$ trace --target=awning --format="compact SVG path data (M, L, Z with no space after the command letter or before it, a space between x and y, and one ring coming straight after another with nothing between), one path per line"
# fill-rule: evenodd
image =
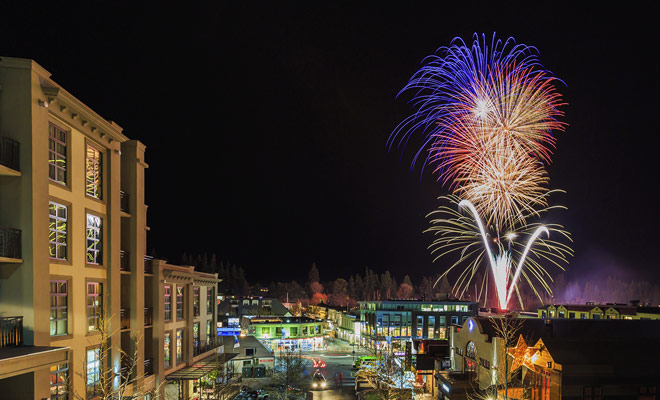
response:
M164 378L167 380L195 380L206 376L213 371L219 369L227 362L237 356L237 354L233 354L221 354L209 356L196 362L192 365L178 370L169 374Z

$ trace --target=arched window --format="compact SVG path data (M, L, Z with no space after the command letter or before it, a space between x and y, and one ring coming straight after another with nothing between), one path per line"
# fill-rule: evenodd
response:
M464 371L468 379L476 381L477 379L477 361L476 363L477 356L476 347L474 342L470 341L466 346L464 361L465 365Z
M466 350L466 356L468 357L476 360L476 353L477 355L475 343L471 341L467 343Z

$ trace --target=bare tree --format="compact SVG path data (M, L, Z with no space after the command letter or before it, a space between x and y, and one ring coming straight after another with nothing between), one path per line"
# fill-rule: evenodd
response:
M385 352L375 363L363 363L356 375L356 381L366 381L370 388L366 390L364 394L369 393L374 393L378 399L385 400L412 400L416 394L421 393L422 389L418 388L413 385L414 380L411 376L410 372L405 368L405 363L390 352Z
M140 386L144 381L146 374L137 374L137 365L144 360L138 355L138 346L142 338L131 335L130 344L132 351L129 353L120 348L119 352L121 369L114 368L112 361L112 349L110 339L116 331L110 331L109 322L113 317L107 318L102 312L98 317L98 329L99 335L93 336L99 339L99 345L94 349L97 369L89 370L85 354L82 360L82 372L75 373L85 382L85 390L82 394L74 389L73 394L77 400L88 400L90 387L98 400L131 400L144 399L149 393L154 400L160 398L160 384L149 391Z
M521 356L512 351L524 345L524 340L521 334L524 321L519 316L517 312L510 312L498 317L491 317L490 320L497 337L501 340L503 347L502 351L498 354L498 360L504 360L504 365L498 365L498 373L497 386L504 385L504 399L508 399L509 384L512 379L512 369L509 363L516 361L517 357ZM523 343L520 342L522 339Z
M305 369L305 361L301 356L300 352L296 352L291 349L286 349L288 350L281 351L276 358L276 364L273 373L272 380L273 384L280 386L284 389L284 398L289 399L293 393L292 394L292 388L294 393L296 389L303 389L305 385L305 377L304 373Z

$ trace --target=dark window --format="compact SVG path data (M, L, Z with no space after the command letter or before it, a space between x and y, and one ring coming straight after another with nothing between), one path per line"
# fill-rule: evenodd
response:
M176 286L176 318L179 319L183 319L184 317L183 304L183 296L184 290L183 286Z
M207 287L206 290L207 295L206 304L206 308L207 314L211 314L213 313L214 299L214 289L210 287Z
M586 400L601 400L602 396L601 395L601 387L597 386L586 386L584 387L583 388L583 399Z

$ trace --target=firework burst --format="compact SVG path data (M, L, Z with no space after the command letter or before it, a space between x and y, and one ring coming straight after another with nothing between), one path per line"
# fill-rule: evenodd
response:
M486 261L492 272L501 308L506 308L520 277L540 296L535 284L550 292L548 281L551 277L538 261L545 259L559 265L571 254L570 248L541 236L556 232L570 240L570 236L560 226L531 223L549 209L549 179L544 166L550 162L556 141L552 131L564 131L566 124L558 120L563 116L561 95L555 89L556 78L540 66L535 48L517 43L511 38L503 42L494 36L490 43L476 35L470 47L459 38L426 59L424 64L401 91L415 93L412 103L415 111L396 128L388 140L388 147L405 146L414 132L422 133L422 145L413 158L413 168L425 151L423 164L431 167L438 178L454 195L445 199L470 210L469 216L445 205L434 212L430 231L437 235L431 247L437 257L458 252L459 258L444 274L462 264L466 265L454 287L457 296L463 294L482 263ZM513 246L514 237L529 238L522 251ZM501 232L509 232L509 244L504 248L500 242ZM488 286L486 273L481 289ZM442 219L435 216L443 213L447 214Z

